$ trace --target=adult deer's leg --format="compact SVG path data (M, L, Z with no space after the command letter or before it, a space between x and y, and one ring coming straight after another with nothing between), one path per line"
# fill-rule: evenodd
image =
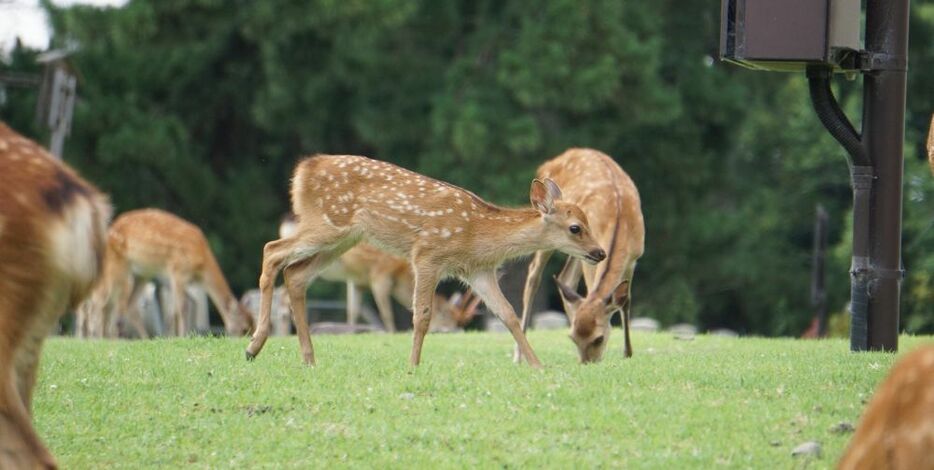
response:
M136 331L139 338L144 339L148 339L149 335L146 329L139 307L139 299L147 283L143 280L135 277L132 282L132 287L130 291L128 302L128 306L125 312L125 316Z
M527 332L531 319L531 311L534 298L537 293L540 286L542 273L546 264L553 254L553 251L537 251L528 268L528 273L523 294L523 300L521 326L523 332ZM515 363L519 363L522 358L521 352L517 344L514 350L514 354L513 358Z
M631 309L632 301L632 282L634 274L635 265L633 263L627 270L624 275L624 279L628 279L628 290L625 301L621 307L622 313L622 321L624 332L625 341L624 344L624 357L628 358L632 357L633 353L630 336Z
M173 303L173 325L176 336L185 336L188 332L188 325L186 311L187 304L186 291L187 279L176 273L170 273L170 281Z
M541 364L528 342L512 307L501 291L495 272L481 273L473 276L468 281L473 290L479 295L484 302L503 323L512 334L522 355L533 368L540 368Z

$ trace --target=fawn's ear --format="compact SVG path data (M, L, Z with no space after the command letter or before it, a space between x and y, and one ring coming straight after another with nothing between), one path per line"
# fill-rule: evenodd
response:
M560 200L562 195L561 191L557 184L549 178L545 178L544 180L534 179L530 189L530 201L535 208L544 214L550 214L554 212L554 202Z

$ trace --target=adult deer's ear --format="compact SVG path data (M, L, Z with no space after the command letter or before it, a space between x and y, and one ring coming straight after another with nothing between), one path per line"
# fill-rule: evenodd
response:
M610 312L624 307L629 300L630 282L629 280L624 280L606 297L605 302Z
M554 280L557 286L565 308L565 312L569 320L573 325L577 307L583 299L574 289L562 282L555 275Z
M559 290L560 295L564 301L574 303L580 302L583 298L576 291L562 282L556 277L553 278Z

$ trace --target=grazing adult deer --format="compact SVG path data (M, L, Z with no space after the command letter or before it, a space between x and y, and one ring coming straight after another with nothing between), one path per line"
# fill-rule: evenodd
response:
M31 425L31 402L43 340L65 311L76 307L92 288L102 268L106 228L112 211L106 197L35 143L21 136L0 121L0 469L56 468L56 462Z
M436 286L442 277L453 276L463 279L508 328L531 366L540 368L540 362L529 345L512 308L499 288L495 269L505 260L529 254L538 250L555 249L598 263L607 255L591 237L586 215L575 205L562 201L559 186L550 180L534 180L531 185L530 198L534 208L508 209L489 204L470 192L387 163L356 156L320 155L302 160L295 169L291 188L292 208L298 219L299 229L295 235L265 244L259 285L262 295L259 323L246 352L247 359L253 359L267 340L274 280L281 269L289 296L304 363L314 365L315 359L305 316L305 291L310 281L335 259L362 240L410 259L414 274L413 343L410 359L411 365L418 365L424 338L432 315Z
M566 312L570 321L570 337L576 346L582 363L599 361L603 356L610 331L610 318L618 309L623 312L624 355L631 358L632 352L629 330L631 303L631 287L635 267L644 250L644 223L638 191L630 177L608 156L596 150L581 148L572 148L540 166L536 174L539 179L552 179L562 188L564 200L580 207L590 224L596 241L609 250L606 261L595 266L581 266L579 259L569 258L556 280ZM523 298L522 327L524 331L530 323L532 302L540 284L542 272L553 251L543 250L536 253L529 267ZM587 296L582 298L576 291L582 273L587 289ZM514 357L517 362L521 359L521 351L517 349Z
M208 294L221 316L228 334L244 335L252 329L253 317L240 303L230 289L202 231L194 225L170 213L157 209L141 209L127 212L116 218L108 233L104 275L100 285L92 295L89 306L93 336L112 336L111 330L113 311L124 312L142 337L147 337L137 310L137 299L146 283L156 277L166 277L169 281L173 298L171 330L175 335L186 335L189 330L186 312L186 286L192 283L200 284Z
M840 470L875 469L934 469L934 344L929 344L907 354L894 365L887 377L878 388L866 408L847 449L838 464Z

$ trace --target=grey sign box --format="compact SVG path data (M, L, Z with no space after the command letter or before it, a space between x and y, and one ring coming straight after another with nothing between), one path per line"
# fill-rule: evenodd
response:
M860 0L721 0L721 41L720 54L723 59L752 69L783 71L803 71L808 64L828 64L839 66L838 59L844 51L859 50Z

